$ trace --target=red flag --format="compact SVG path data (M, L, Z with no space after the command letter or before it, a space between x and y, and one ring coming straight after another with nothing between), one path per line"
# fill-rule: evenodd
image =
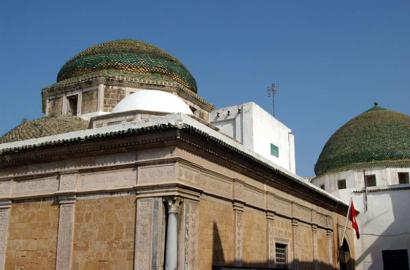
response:
M356 216L358 215L357 211L354 206L353 201L351 201L351 207L349 217L349 219L352 223L352 228L355 230L357 239L361 238L360 237L359 229L358 224L356 220Z

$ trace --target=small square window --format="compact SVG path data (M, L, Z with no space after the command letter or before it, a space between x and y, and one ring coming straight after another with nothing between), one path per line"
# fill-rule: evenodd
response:
M323 184L319 186L321 187L320 188L323 190L325 190L325 185Z
M405 172L399 172L398 175L399 180L399 184L409 184L409 173Z
M365 178L365 185L368 187L376 186L376 176L374 175L366 175Z
M279 157L279 149L276 145L272 144L271 143L271 147L270 151L271 149L271 154L272 156Z
M338 179L337 185L338 183L338 188L339 190L344 189L346 189L346 180L344 179L340 179L339 181Z
M276 267L279 268L283 268L281 269L287 268L287 244L277 243L275 245L276 263Z

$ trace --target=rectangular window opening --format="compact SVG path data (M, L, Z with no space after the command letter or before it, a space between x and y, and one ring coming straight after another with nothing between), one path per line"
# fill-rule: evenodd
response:
M399 172L398 175L399 180L399 184L409 184L409 173L407 172Z
M402 249L400 250L382 250L382 254L383 264L384 269L393 269L398 270L405 269L409 270L408 254L406 249Z
M67 114L70 115L77 116L78 100L78 95L67 96Z
M323 184L319 186L321 187L320 188L323 190L325 190L325 185Z
M279 147L273 144L270 145L271 154L272 156L279 157Z
M276 264L276 267L284 269L287 268L287 245L285 244L279 243L275 243Z
M346 189L346 180L344 179L340 179L339 181L338 179L337 185L338 183L338 188L339 190Z
M365 183L367 187L377 186L376 185L376 177L373 173L373 175L366 175L365 178Z

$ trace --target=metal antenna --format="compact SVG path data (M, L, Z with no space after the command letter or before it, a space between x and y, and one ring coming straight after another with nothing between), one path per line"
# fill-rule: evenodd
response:
M271 85L267 87L267 91L269 99L270 98L272 98L272 115L275 116L275 96L278 92L278 84L276 83L272 83Z

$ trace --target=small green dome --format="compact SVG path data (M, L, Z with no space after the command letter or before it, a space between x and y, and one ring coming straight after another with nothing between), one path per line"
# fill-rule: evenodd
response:
M335 132L326 143L315 166L315 172L317 176L322 175L328 172L346 170L353 168L364 168L378 166L386 166L386 167L410 165L410 116L400 113L392 111L379 107L376 102L374 107L356 117L349 121Z
M25 121L18 126L11 130L0 138L0 143L6 143L30 139L37 138L80 130L88 129L89 122L77 117L65 115L60 115L58 116L51 116L43 117L33 120Z
M86 49L75 56L65 64L60 70L57 77L57 82L83 75L100 71L112 71L116 73L123 70L124 74L130 73L139 74L145 77L151 74L161 78L165 81L174 81L186 87L196 93L197 89L196 81L188 70L184 66L181 62L171 55L156 47L141 41L124 39L125 40L116 40L100 44Z

